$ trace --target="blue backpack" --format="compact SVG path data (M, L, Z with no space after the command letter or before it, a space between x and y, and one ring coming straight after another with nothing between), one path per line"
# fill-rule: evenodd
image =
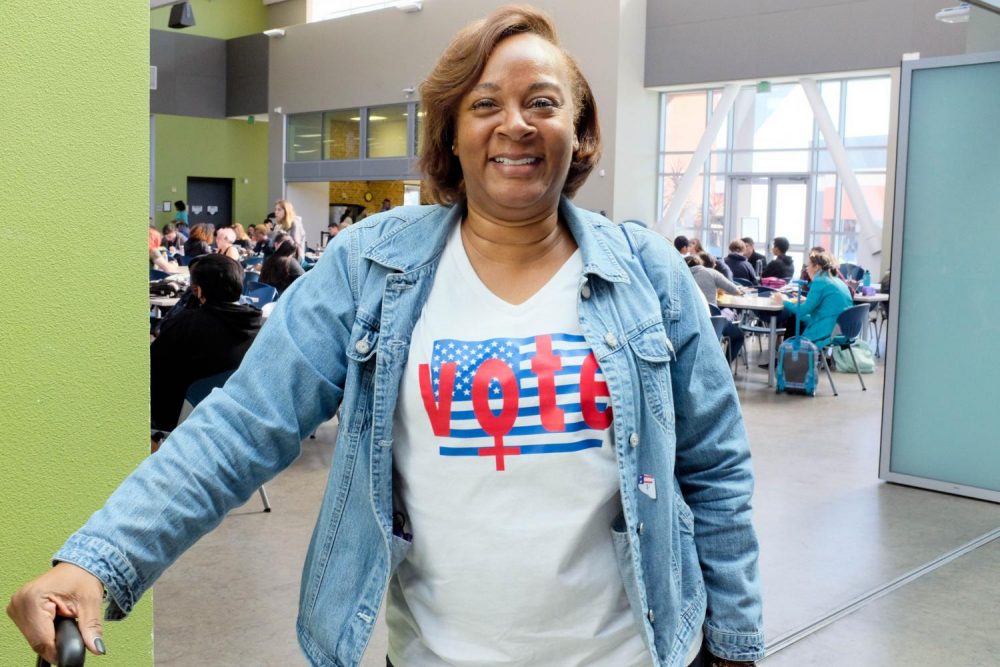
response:
M798 393L810 396L815 396L818 380L818 374L817 369L819 350L809 339L799 336L786 339L778 348L778 360L776 376L776 393Z

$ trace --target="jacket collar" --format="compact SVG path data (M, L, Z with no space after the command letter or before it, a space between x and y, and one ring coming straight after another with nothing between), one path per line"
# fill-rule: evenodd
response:
M448 207L440 206L431 207L424 213L405 218L397 218L388 224L388 230L366 248L362 253L365 258L388 268L403 272L409 272L436 260L442 252L451 229L465 217L465 202ZM611 282L629 282L628 276L605 242L596 231L596 226L586 218L593 215L577 207L563 195L559 207L559 213L568 226L581 252L585 274L595 274Z

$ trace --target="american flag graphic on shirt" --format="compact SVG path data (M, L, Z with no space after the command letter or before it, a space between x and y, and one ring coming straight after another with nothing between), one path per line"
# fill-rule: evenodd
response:
M505 471L507 457L529 455L574 452L603 446L603 433L611 424L612 416L607 385L590 347L582 335L546 334L523 338L495 338L479 341L435 340L430 364L419 364L419 383L423 403L435 435L450 440L438 448L441 456L492 457L498 471Z

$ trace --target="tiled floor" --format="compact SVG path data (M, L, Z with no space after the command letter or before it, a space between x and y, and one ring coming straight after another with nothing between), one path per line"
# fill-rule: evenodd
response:
M834 374L841 396L833 397L825 380L816 398L776 395L764 386L758 369L737 380L754 455L757 478L756 521L762 545L761 562L765 599L765 628L769 644L821 619L850 602L1000 526L1000 505L883 483L877 479L882 389L882 369L865 379L870 389L862 392L855 376ZM305 665L295 642L294 625L301 565L325 482L337 426L327 423L303 447L302 457L267 487L275 510L265 515L256 496L188 552L166 574L155 588L155 657L158 667L262 665ZM1000 652L1000 543L1000 539L958 558L786 647L763 661L769 667L862 667L893 664L918 666L997 665ZM384 625L380 621L362 665L383 667L386 641Z

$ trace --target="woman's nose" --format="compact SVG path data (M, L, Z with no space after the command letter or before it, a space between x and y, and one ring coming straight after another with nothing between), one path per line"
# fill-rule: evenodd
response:
M502 124L499 129L501 133L516 141L520 141L529 136L535 132L534 126L529 123L520 109L514 109L505 112Z

